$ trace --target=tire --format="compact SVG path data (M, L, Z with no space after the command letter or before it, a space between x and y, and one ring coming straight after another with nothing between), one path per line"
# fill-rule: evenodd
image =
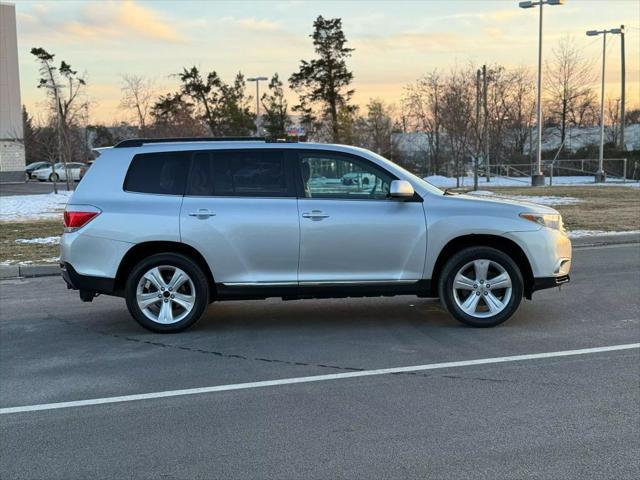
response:
M51 175L50 173L49 180L51 182L59 182L60 180L59 174L53 173Z
M190 258L181 254L167 253L153 255L143 260L134 267L129 276L125 288L125 295L127 307L130 313L137 322L146 329L159 333L176 333L188 328L198 321L209 303L209 287L207 278L202 269ZM178 287L174 290L170 288L171 280L179 271L182 275L180 279L184 280L184 273L188 280L177 283ZM149 307L143 308L140 302L147 302ZM192 305L189 310L183 305Z
M464 324L476 327L491 327L501 324L514 314L522 299L524 288L522 275L517 265L510 256L499 250L488 247L470 247L455 254L444 265L438 285L439 296L443 305L452 316ZM497 283L491 285L492 280Z

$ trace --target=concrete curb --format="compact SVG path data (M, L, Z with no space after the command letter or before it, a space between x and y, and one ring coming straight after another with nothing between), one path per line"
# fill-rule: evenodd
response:
M640 243L640 233L629 233L631 234L608 235L592 236L572 239L572 244L574 248L609 245L619 245Z
M0 266L0 279L6 279L22 277L31 277L52 276L61 275L61 270L59 265L43 264L32 264L28 265L16 265Z
M33 277L56 276L61 274L61 270L58 264L31 264L27 265L6 265L0 266L0 280L24 277ZM573 239L572 242L574 248L611 245L640 244L640 234L634 233L630 234L593 236L581 238Z

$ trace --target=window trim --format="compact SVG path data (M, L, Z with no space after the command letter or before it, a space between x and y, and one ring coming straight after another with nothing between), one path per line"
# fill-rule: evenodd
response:
M401 180L398 176L365 157L346 152L318 149L297 149L289 151L293 163L294 175L297 196L299 200L321 200L328 201L332 200L341 201L391 202L423 202L422 197L416 192L412 198L395 198L391 197L383 198L358 198L336 197L306 197L302 178L301 165L302 161L305 156L326 156L327 159L353 159L370 167L374 171L380 172L394 180Z
M264 148L236 148L234 149L203 149L193 150L190 161L190 165L185 184L184 197L193 198L260 198L275 199L296 198L296 188L292 168L291 161L288 157L286 149ZM203 152L210 153L235 153L256 152L260 153L267 152L279 153L282 157L286 187L286 194L276 193L278 194L252 194L236 193L220 195L198 195L188 194L188 187L190 183L194 165L194 159L195 155Z

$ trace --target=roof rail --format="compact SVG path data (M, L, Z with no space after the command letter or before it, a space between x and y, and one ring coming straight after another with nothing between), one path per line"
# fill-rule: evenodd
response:
M181 137L159 138L141 138L124 140L115 145L114 148L119 148L140 147L145 144L168 143L195 142L214 142L218 141L222 142L227 141L261 141L265 142L267 139L263 137L235 136L237 137Z

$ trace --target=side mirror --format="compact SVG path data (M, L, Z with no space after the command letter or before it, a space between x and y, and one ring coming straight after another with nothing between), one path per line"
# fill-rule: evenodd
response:
M394 180L391 182L389 195L393 198L409 198L413 197L415 193L413 187L408 181L404 180Z

